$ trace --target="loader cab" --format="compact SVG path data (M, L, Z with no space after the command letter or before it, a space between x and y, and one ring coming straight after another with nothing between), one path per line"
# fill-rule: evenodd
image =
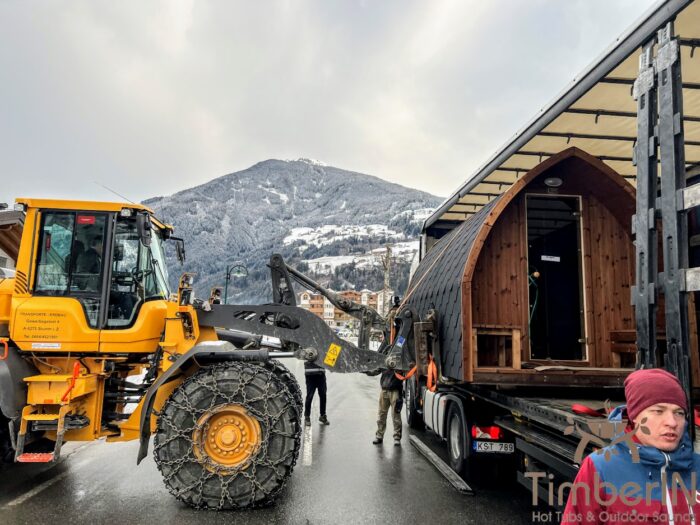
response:
M164 304L170 295L163 242L170 236L171 229L155 220L147 209L137 205L130 207L109 203L90 203L58 201L27 201L27 213L34 226L23 238L18 270L25 269L28 276L27 299L16 303L16 320L13 340L26 341L25 349L54 349L97 350L105 338L100 332L128 330L136 324L145 305L159 301Z
M154 299L167 299L169 295L162 234L151 225L150 218L146 213L122 212L118 214L87 211L45 210L42 214L39 236L39 247L35 291L35 295L74 297L82 304L89 327L113 329L132 325L141 304Z

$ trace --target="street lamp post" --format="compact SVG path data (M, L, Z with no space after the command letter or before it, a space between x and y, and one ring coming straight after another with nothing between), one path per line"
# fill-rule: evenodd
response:
M226 267L225 287L224 296L224 304L227 304L228 294L228 288L230 280L234 277L246 277L248 274L247 269L241 262L237 262L232 265Z

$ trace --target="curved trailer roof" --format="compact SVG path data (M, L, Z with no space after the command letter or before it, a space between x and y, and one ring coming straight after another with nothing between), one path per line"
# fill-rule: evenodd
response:
M494 200L531 169L547 158L573 146L597 157L635 185L636 174L632 153L637 134L636 103L632 96L632 87L638 73L641 46L654 36L655 32L675 17L675 36L680 39L682 68L685 140L685 156L688 167L700 166L700 48L700 0L664 0L645 13L633 27L626 32L597 60L480 168L424 222L423 231L433 237L439 237L479 211L483 206Z

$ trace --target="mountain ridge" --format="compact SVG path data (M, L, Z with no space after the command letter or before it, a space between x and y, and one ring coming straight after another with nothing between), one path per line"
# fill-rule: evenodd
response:
M415 240L425 214L442 202L441 198L366 174L336 168L310 159L289 160L267 159L243 170L221 176L207 182L171 195L154 197L144 201L161 219L175 225L176 235L185 238L188 259L183 268L170 268L197 273L195 293L199 296L208 296L210 287L224 284L226 267L240 261L248 268L248 278L229 283L229 302L264 302L270 300L271 294L266 263L272 253L281 253L291 264L305 268L304 261L316 257L366 253L387 243ZM293 230L310 228L321 241L309 244L302 240L288 241ZM376 284L377 277L362 274L357 285ZM396 272L406 274L402 279L407 280L406 261L399 261ZM328 285L336 276L322 276ZM346 234L334 237L334 231L343 229ZM368 232L369 225L384 226ZM175 283L178 277L171 274L171 283Z

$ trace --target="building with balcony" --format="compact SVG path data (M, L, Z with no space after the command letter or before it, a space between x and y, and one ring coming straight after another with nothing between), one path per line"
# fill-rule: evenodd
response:
M307 309L322 319L332 328L353 328L355 324L356 319L341 310L336 308L327 298L320 294L306 290L298 294L298 306ZM359 304L366 305L376 310L382 315L386 315L381 309L390 303L390 298L393 293L391 290L385 295L382 291L376 292L365 289L361 291L347 290L336 293ZM382 296L387 295L387 300Z

